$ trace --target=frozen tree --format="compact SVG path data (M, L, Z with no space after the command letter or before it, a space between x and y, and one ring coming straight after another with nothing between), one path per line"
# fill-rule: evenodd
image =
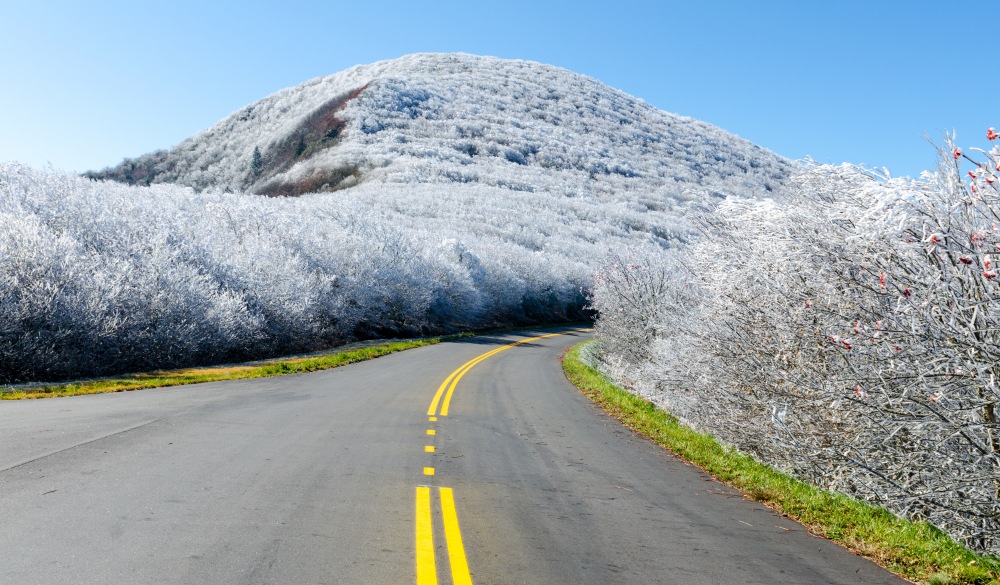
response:
M255 146L252 154L250 166L250 176L255 179L260 175L263 169L263 158L259 146Z
M995 255L1000 248L997 225L999 149L961 151L949 140L942 149L941 167L919 181L899 180L853 166L813 166L792 181L785 202L729 199L697 222L704 237L687 249L681 263L613 261L599 274L593 297L605 343L605 369L677 413L682 418L763 459L819 484L875 501L903 515L927 519L978 550L1000 551L1000 510L997 403L998 324ZM660 289L699 292L661 309L663 294L647 295L651 281Z

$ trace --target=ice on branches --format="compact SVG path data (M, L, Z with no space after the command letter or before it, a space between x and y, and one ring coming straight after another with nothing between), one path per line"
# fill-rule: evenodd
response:
M959 148L949 139L940 149L940 168L917 181L893 179L856 166L813 165L793 179L786 202L729 199L697 220L703 237L685 250L680 260L610 258L592 294L608 371L693 424L770 463L820 485L878 503L906 517L926 519L973 548L1000 554L1000 388L1000 285L995 268L1000 247L1000 149ZM655 285L668 293L655 300L642 293L650 285L633 277L632 263L660 276ZM698 290L676 303L670 296L686 290ZM642 349L625 352L632 342ZM986 138L999 138L992 128Z
M348 197L311 196L278 199L226 193L199 193L177 186L135 187L31 169L14 164L0 164L0 383L97 375L186 365L216 363L320 349L358 338L422 335L496 325L580 318L590 269L581 259L599 256L604 247L572 236L575 231L603 233L596 223L581 219L571 230L559 221L573 212L571 207L544 207L516 197L497 197L497 190L454 191L361 189ZM541 237L530 227L549 225L554 237ZM667 229L669 218L654 223Z

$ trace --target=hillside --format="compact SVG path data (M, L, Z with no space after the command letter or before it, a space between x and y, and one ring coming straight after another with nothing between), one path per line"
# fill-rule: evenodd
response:
M687 187L699 186L725 193L746 190L763 193L777 186L788 173L788 163L765 150L710 125L662 111L588 77L538 63L456 54L420 54L353 68L282 91L246 107L171 150L152 153L91 175L135 184L174 183L202 190L246 191L266 195L290 195L347 188L361 183L390 184L428 183L491 186L520 191L545 191L567 196L598 196L629 200L637 191L650 200L673 199Z
M541 64L464 55L414 55L352 69L276 93L175 147L90 175L102 182L0 165L0 382L224 361L321 348L357 338L422 334L480 327L598 317L597 365L625 386L662 404L680 419L805 480L877 503L903 516L929 521L973 549L1000 552L998 505L1000 331L995 250L999 249L1000 150L941 148L942 165L919 181L892 180L858 167L797 166L709 124L663 112L585 76Z
M416 55L352 69L279 92L244 109L170 150L147 155L92 175L97 181L8 164L0 165L0 383L104 374L181 365L215 363L312 350L362 338L427 334L490 326L583 318L594 274L610 250L659 250L690 238L689 212L712 207L726 195L756 198L779 188L793 164L711 125L663 112L588 78L551 66L464 55Z

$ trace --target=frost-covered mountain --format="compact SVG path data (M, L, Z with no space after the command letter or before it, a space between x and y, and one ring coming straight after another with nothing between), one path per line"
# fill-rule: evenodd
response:
M780 184L790 165L776 155L706 123L664 112L588 77L538 63L459 54L420 54L353 68L279 92L241 110L171 150L152 153L90 176L140 184L175 183L201 190L246 191L274 196L344 189L359 184L462 184L572 196L612 198L635 203L636 195L658 207L690 195L692 187L725 194L739 191L764 193Z
M760 197L779 187L793 164L711 125L663 112L588 78L552 66L464 55L416 55L348 70L276 93L172 149L147 155L92 175L103 182L0 163L0 383L222 362L317 349L360 338L424 334L491 326L582 319L594 276L609 250L658 250L687 239L692 231L685 215L729 195Z

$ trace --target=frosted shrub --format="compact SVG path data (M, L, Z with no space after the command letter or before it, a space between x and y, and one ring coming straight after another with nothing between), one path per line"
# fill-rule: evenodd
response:
M219 193L200 193L174 186L131 187L0 164L0 383L84 376L194 364L205 364L317 349L359 338L437 333L482 326L580 318L587 266L578 260L559 261L488 234L511 219L502 213L483 222L483 211L499 204L495 197L461 212L481 216L478 222L433 212L421 221L412 221L413 198L393 199L383 191L360 192L354 197L307 196L296 200ZM556 255L581 253L571 242L552 244ZM570 237L561 227L539 244ZM558 216L555 208L541 218Z
M997 413L1000 348L996 254L1000 252L998 172L1000 149L964 151L947 142L939 170L916 181L895 180L857 167L813 166L794 180L786 203L730 200L699 221L704 237L687 249L683 270L660 270L670 279L655 290L700 288L696 303L665 310L648 298L649 279L635 279L636 264L614 259L598 277L594 294L607 363L642 360L614 373L627 382L656 371L646 391L687 421L808 480L879 503L901 514L930 521L971 546L995 553L1000 550L1000 446ZM627 352L632 343L645 349Z
M688 306L681 297L686 290L685 285L677 286L683 279L678 277L684 270L671 254L659 251L640 252L630 251L621 254L608 251L603 268L595 274L591 302L601 315L597 328L609 353L620 355L635 366L649 360L653 341L663 336L658 330L666 321L678 322L676 315Z

